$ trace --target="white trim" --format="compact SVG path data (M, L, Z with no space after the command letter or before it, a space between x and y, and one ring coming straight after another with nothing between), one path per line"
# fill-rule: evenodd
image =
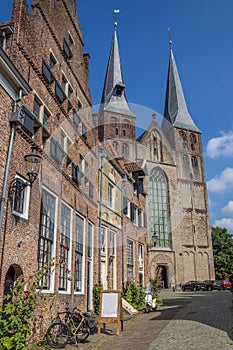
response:
M58 196L44 185L42 185L42 192L43 190L49 193L55 200L55 207L54 226L54 230L53 235L54 239L53 244L51 255L52 260L56 255L56 248L57 234L56 236L57 228L57 223L58 211L57 213L58 205ZM55 268L54 270L51 274L50 278L51 278L50 282L51 285L49 290L42 289L41 292L46 294L50 293L54 293L55 277Z
M81 284L82 282L82 287L81 291L76 291L74 285L74 294L79 295L84 295L85 293L85 266L86 268L85 259L85 250L86 252L85 246L86 248L85 244L86 240L85 241L86 235L86 217L81 214L80 213L76 211L75 214L75 219L77 215L78 216L80 217L84 220L83 229L84 227L83 234L83 253L82 270L82 277ZM75 220L75 243L76 241L76 222ZM74 268L74 272L75 274L75 270ZM74 278L75 280L75 276L74 274ZM75 261L74 263L76 263Z
M29 185L23 189L22 192L24 192L25 197L24 200L24 208L23 213L20 213L14 210L15 193L14 192L13 197L12 214L16 216L17 216L26 220L28 220L29 207L30 195L30 191L31 189ZM28 183L29 184L27 180L21 176L17 174L15 176L15 180L19 179L20 180L24 183Z
M72 231L73 225L73 208L67 204L67 203L62 200L61 203L61 207L62 209L62 204L66 206L70 211L70 245L69 249L68 264L68 268L71 272L72 262L72 243L73 229ZM67 283L67 291L59 290L59 282L58 285L58 293L61 294L71 294L71 281L68 280ZM59 277L58 275L58 279L59 281ZM60 224L61 226L61 221Z

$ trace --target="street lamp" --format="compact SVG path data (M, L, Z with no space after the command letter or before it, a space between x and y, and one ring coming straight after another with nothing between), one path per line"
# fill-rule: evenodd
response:
M28 181L20 181L16 178L11 182L9 190L10 194L23 192L22 191L28 186L30 186L30 188L36 179L39 173L40 165L42 160L41 156L37 154L37 147L32 145L31 149L31 153L24 156L28 179Z

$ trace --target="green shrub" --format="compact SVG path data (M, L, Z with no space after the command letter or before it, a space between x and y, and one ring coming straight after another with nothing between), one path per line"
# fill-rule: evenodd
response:
M5 297L3 308L0 311L0 350L27 350L29 341L33 333L34 321L34 314L38 304L40 305L40 309L43 310L45 303L49 300L46 298L41 298L40 292L43 288L41 280L51 275L55 268L65 263L62 261L55 258L33 274L25 281L22 275L17 279L11 294ZM67 278L71 278L69 276L70 271L67 269Z
M99 315L100 309L100 294L103 289L103 288L102 284L95 284L93 288L93 298L94 308L94 312L98 315Z
M129 280L131 281L127 281L125 289L123 295L124 299L131 304L134 308L138 310L144 307L145 303L145 294L142 287L134 282L135 281Z

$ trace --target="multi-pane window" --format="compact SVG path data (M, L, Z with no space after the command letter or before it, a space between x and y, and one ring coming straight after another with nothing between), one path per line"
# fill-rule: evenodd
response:
M131 222L135 224L136 226L137 222L137 208L132 202L131 205Z
M133 260L134 254L134 248L133 241L129 239L127 239L127 276L128 280L132 280L134 276L134 258Z
M139 244L138 247L138 265L139 269L143 269L144 263L144 257L143 250L144 246L141 244Z
M83 290L83 284L84 254L84 231L85 233L84 226L85 222L84 218L77 214L76 217L76 232L75 253L75 291L82 292Z
M164 172L158 168L154 168L150 176L149 183L150 217L150 235L156 237L156 246L163 247L170 247L169 237L168 214L168 190L167 181Z
M72 143L71 141L63 131L61 133L61 145L63 152L67 154L69 153L69 149Z
M108 206L111 208L113 208L113 185L109 183L108 184Z
M13 206L12 211L14 215L21 217L25 219L28 219L29 199L30 191L30 186L28 186L21 190L22 184L23 186L26 182L27 181L17 175L15 182L15 187L13 195Z
M101 227L101 232L100 239L101 237L100 245L101 253L104 254L106 253L106 229L105 227Z
M129 153L129 148L128 144L124 144L126 143L122 144L122 152L124 155L128 155Z
M115 256L115 233L111 231L110 230L109 237L109 255L113 257Z
M92 259L93 255L93 223L92 225L89 221L88 223L88 258L91 259Z
M65 263L60 265L59 282L59 290L67 291L68 288L67 271L69 264L70 257L71 241L70 237L71 229L71 209L64 204L62 204L61 211L60 237L60 260Z
M142 214L144 214L142 210L139 208L138 211L138 225L139 227L143 227L144 225L144 215Z
M56 198L47 191L43 189L42 194L41 211L40 230L39 235L38 258L38 268L41 268L50 261L53 255L54 244L55 218L56 202ZM42 277L41 283L44 289L51 289L51 277L49 274Z
M115 255L115 233L111 231L110 230L109 237L109 275L109 285L110 289L114 289L114 269L115 263L114 265Z

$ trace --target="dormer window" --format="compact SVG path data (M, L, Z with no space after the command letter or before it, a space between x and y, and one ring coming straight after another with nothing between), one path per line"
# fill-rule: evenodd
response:
M115 95L119 97L121 96L123 91L125 87L126 86L122 83L118 83L115 87L114 92Z

